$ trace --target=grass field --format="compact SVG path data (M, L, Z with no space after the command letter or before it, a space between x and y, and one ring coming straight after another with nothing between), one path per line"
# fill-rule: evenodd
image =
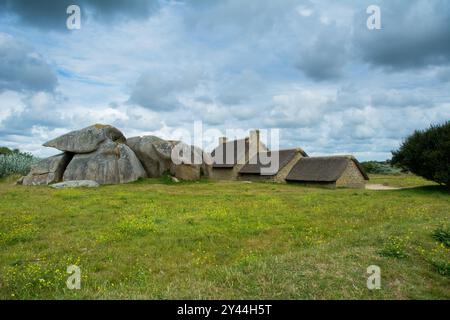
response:
M450 249L444 244L450 224L450 199L448 191L416 177L403 175L399 176L374 176L371 182L412 188L399 190L381 191L342 189L332 190L294 185L282 185L265 183L209 182L169 184L161 180L146 180L126 185L104 186L94 189L53 190L47 187L14 186L11 179L0 182L0 299L114 299L118 298L135 299L420 299L450 299ZM72 264L80 266L82 278L80 291L66 289L66 267ZM381 269L381 290L369 290L366 286L368 265L378 265ZM439 240L433 233L440 227L443 235Z

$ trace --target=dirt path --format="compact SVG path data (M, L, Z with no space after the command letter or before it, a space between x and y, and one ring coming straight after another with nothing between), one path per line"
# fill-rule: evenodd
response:
M366 184L365 189L370 190L396 190L403 189L398 187L393 187L380 184Z

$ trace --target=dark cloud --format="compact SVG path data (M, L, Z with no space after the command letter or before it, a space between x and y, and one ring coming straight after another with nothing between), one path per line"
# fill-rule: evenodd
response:
M446 0L437 0L433 1L421 0L406 1L398 0L391 0L387 1L370 1L380 6L382 30L369 30L366 26L366 20L368 16L363 10L357 12L354 26L355 32L354 43L364 60L374 65L384 67L390 70L400 70L421 68L431 65L449 64L450 60L450 2Z
M0 33L0 92L4 90L25 91L23 90L40 91L53 91L57 83L57 79L55 74L51 68L42 57L25 44L15 40L9 35Z
M158 2L155 0L63 0L41 0L37 1L21 0L0 0L0 12L7 15L11 15L17 17L21 23L39 28L65 31L67 15L66 10L68 6L73 4L81 6L82 16L89 13L89 18L93 18L105 22L120 19L136 19L148 17L152 12L158 8Z
M202 71L193 67L190 69L185 67L175 66L171 68L158 68L144 72L138 79L132 91L129 101L131 103L137 104L145 108L157 111L172 111L182 106L179 100L180 94L194 91L199 84L202 78Z
M450 82L450 67L449 67L438 71L437 74L439 80L443 82Z
M339 29L335 26L332 26L319 33L312 45L307 45L301 48L300 61L297 65L306 75L316 81L331 80L338 78L342 75L343 69L349 58L350 54L348 50L348 31Z

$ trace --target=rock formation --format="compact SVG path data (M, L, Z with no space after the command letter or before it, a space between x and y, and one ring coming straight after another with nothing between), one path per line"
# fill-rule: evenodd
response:
M170 171L171 159L171 152L174 145L169 142L154 136L144 136L142 137L133 137L126 140L126 144L131 148L140 160L149 177L160 177L165 172Z
M91 153L83 154L76 154L70 162L65 171L63 177L63 181L78 180L92 180L102 184L109 184L128 183L147 176L145 171L141 163L134 153L127 145L107 140L99 146L97 150Z
M198 180L202 176L209 176L211 160L208 163L209 155L197 147L188 145L182 142L176 141L167 141L154 136L145 136L141 137L135 137L127 139L127 144L136 154L141 161L149 177L160 177L164 172L168 172L172 175L181 180Z
M211 171L212 160L209 155L199 148L197 147L188 145L182 142L178 142L174 147L171 154L172 160L170 170L171 174L179 179L184 180L198 180L202 176L209 176Z
M117 142L125 142L125 137L119 130L114 127L107 125L96 124L80 130L70 132L47 142L42 146L52 147L65 152L80 153L89 153L97 150L100 144L106 140Z
M70 161L72 157L72 155L68 153L58 155L54 156L44 159L33 165L29 174L23 178L22 183L24 185L46 185L54 183L61 181L65 169L67 165Z
M78 188L83 188L81 187L88 188L96 188L100 186L96 181L88 180L78 180L76 181L67 181L54 184L53 184L49 186L55 189Z
M42 185L58 183L62 181L67 182L91 180L101 184L114 184L131 182L143 177L159 177L166 172L181 180L197 180L203 175L208 176L211 169L211 161L208 154L196 147L190 146L178 141L167 141L154 136L135 137L127 139L117 128L107 125L96 124L83 129L70 132L45 143L44 146L55 148L65 153L42 160L33 166L29 174L21 179L21 183L25 185Z

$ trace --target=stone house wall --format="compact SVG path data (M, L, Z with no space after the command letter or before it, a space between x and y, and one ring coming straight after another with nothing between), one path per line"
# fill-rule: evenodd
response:
M361 173L354 161L349 160L348 164L346 168L342 174L336 182L336 186L339 187L364 188L365 184L365 180L363 175Z
M273 182L274 180L274 176L270 176L266 175L264 176L257 174L239 174L238 176L238 180L242 181L261 182Z
M212 168L212 173L211 171L210 179L215 180L234 180L233 177L233 168Z
M239 172L245 164L240 162L246 162L242 159L250 159L255 156L257 152L256 147L255 150L246 150L244 157L238 160L238 164L237 164L232 168L216 168L212 167L210 177L213 180L238 180ZM264 144L260 143L259 146L260 151L267 151L267 147Z

